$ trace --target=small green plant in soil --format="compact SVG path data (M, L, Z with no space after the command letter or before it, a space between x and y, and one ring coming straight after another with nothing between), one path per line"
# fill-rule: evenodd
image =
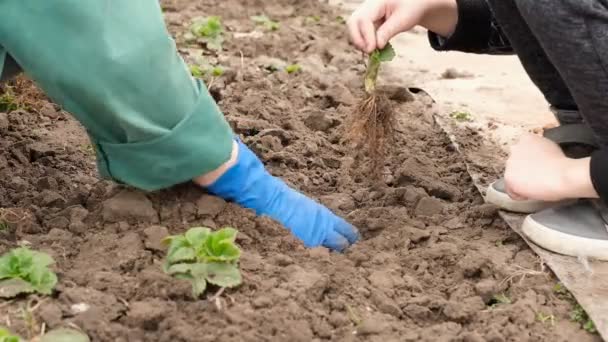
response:
M593 334L598 333L594 323L580 304L576 300L575 298L565 286L560 282L553 286L553 291L557 297L568 301L573 305L573 309L570 313L571 320L579 324L582 329L588 332Z
M340 24L346 24L346 19L342 16L337 16L336 18L336 22Z
M361 148L366 147L368 156L373 159L374 173L377 174L381 171L387 152L387 146L394 140L395 128L396 122L393 109L389 100L385 95L377 91L377 81L380 69L382 63L389 62L393 60L396 54L392 46L389 43L384 49L375 51L369 56L364 81L364 85L366 94L366 98L359 103L356 108L346 135L347 140L355 143L358 151Z
M268 16L264 15L260 15L256 16L252 16L251 19L256 25L263 26L266 30L271 31L276 31L280 29L280 23L276 21L270 19Z
M546 314L542 312L538 312L536 315L536 319L540 322L544 324L548 323L552 326L555 326L555 316L552 314Z
M598 333L594 322L590 318L584 309L577 303L574 308L570 315L571 320L579 324L583 330L593 334Z
M303 69L302 68L299 64L292 64L285 67L285 71L289 74L294 74L299 72Z
M21 247L12 250L1 257L0 258L0 298L12 298L22 294L37 293L47 295L51 294L57 282L57 277L55 273L49 269L50 265L54 264L52 257L44 253L33 251L25 247Z
M473 121L472 116L471 114L467 112L457 111L452 113L451 112L450 117L453 119L459 122L471 122Z
M7 329L0 327L0 342L19 342L21 341L20 337L17 336L10 333Z
M168 237L164 240L169 246L164 267L165 272L177 278L190 280L192 284L193 297L198 298L205 292L208 283L224 288L237 286L242 283L242 279L238 264L241 252L235 241L238 231L232 228L225 228L215 232L208 228L201 227L199 228L192 228L182 235Z
M494 308L500 305L511 304L512 302L511 298L509 298L506 294L502 293L500 294L494 295L492 299L489 304L490 308Z
M309 16L305 18L305 24L308 25L315 25L320 23L321 21L321 17L317 15L312 15L314 16Z
M19 109L19 106L16 99L13 94L11 90L7 90L2 94L0 94L0 112L11 112L16 110Z
M212 16L208 17L204 17L195 19L192 24L190 29L191 33L187 38L196 38L201 39L206 45L208 49L218 51L222 50L224 39L224 29L219 16Z
M197 78L205 79L211 77L221 77L225 71L223 67L218 65L215 66L210 64L205 64L203 65L190 65L189 68L192 75Z

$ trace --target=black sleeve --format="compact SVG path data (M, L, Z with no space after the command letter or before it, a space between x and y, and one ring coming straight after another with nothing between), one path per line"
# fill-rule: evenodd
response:
M591 179L593 185L596 191L604 202L604 203L608 203L608 149L601 149L596 151L592 154L590 167Z
M507 54L512 54L513 50L509 41L500 28L493 16L491 9L485 0L457 0L458 12L458 22L454 32L451 37L445 38L433 32L429 32L429 40L432 47L438 51L448 51L452 50L473 53L498 55Z

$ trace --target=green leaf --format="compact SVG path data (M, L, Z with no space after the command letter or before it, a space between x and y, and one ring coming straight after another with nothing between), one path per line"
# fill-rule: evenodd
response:
M237 232L234 228L225 228L213 233L212 233L206 242L206 245L204 251L204 255L200 256L205 261L236 261L240 256L240 249L235 244Z
M221 287L234 287L240 285L242 282L242 278L239 270L236 265L224 263L209 263L207 266L207 280L211 283Z
M181 247L168 256L168 260L170 264L172 264L187 261L194 261L196 258L196 253L193 247Z
M208 276L207 268L207 264L193 264L191 268L192 281L193 295L196 299L205 292L207 285L207 274Z
M192 247L196 248L204 244L211 234L211 229L203 227L195 227L197 228L192 228L187 231L185 235L186 239Z
M0 342L20 342L20 337L11 334L7 329L0 327Z
M204 76L204 72L199 66L195 65L190 65L189 68L192 75L193 76L198 78L202 78Z
M28 282L22 279L18 278L9 279L0 281L0 298L13 298L18 296L22 294L27 294L32 293L36 291L34 287Z
M396 56L396 53L392 45L389 43L381 50L377 50L377 57L380 62L389 62L393 60Z
M166 272L167 273L171 275L182 274L189 274L191 273L192 265L194 264L176 264L169 266Z
M51 294L53 289L57 283L57 276L46 267L41 267L37 266L32 268L32 272L30 274L30 282L36 291L36 292L47 295Z
M223 34L224 30L219 16L211 16L196 19L193 23L191 27L191 33L195 36L200 38L206 43L208 48L214 50L221 50L224 39L223 38Z
M0 257L0 279L7 279L4 281L0 282L0 297L6 298L16 296L20 294L36 292L47 295L51 294L57 282L57 275L48 268L54 263L53 258L47 254L31 250L25 247L21 247L13 250Z
M275 31L279 29L280 27L280 23L276 21L270 19L268 16L264 15L259 15L257 16L253 16L252 15L251 20L258 25L260 25L264 26L267 30L271 31Z
M72 329L60 328L51 331L44 335L40 338L39 342L90 342L89 337L85 334L79 331Z
M298 64L293 64L291 65L287 65L289 66L285 67L285 71L289 74L297 73L297 72L301 71L302 67Z

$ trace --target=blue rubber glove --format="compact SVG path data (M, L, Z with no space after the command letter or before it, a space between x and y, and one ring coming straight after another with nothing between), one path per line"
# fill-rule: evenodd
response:
M249 148L242 142L238 140L238 156L236 164L232 167L214 183L207 188L208 192L227 200L232 201L246 208L254 210L256 214L268 216L284 225L308 247L314 247L323 246L336 251L344 250L359 239L359 233L357 229L333 213L327 208L286 185L283 181L269 174L263 164Z

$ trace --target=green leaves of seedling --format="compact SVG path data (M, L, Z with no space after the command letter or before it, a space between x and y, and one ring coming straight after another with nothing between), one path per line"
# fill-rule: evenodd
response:
M44 253L33 251L25 247L21 247L13 250L0 257L0 298L12 298L18 295L36 292L45 295L50 295L57 282L57 275L48 268L53 264L54 260L48 255Z
M264 15L259 15L257 16L253 16L252 15L251 20L257 25L263 26L266 30L271 31L275 31L279 30L280 27L280 23L276 21L271 20L268 16Z
M20 337L11 334L7 329L3 328L0 327L0 342L19 342L21 341Z
M364 82L366 91L369 95L375 92L378 75L381 63L386 62L390 62L396 57L396 53L394 49L390 43L386 45L386 47L381 50L376 50L370 54L365 78Z
M289 74L293 74L301 71L302 69L302 67L298 64L292 64L285 67L285 71Z
M223 67L218 65L214 66L210 64L205 64L201 65L190 65L189 68L192 75L197 78L206 79L210 77L219 77L223 75L225 71Z
M196 38L203 40L209 49L218 51L222 50L222 46L224 41L223 33L224 35L224 30L219 16L212 16L208 17L196 18L191 26L191 34Z
M237 232L234 228L225 228L215 232L208 228L201 227L189 229L184 235L173 236L164 240L169 244L165 266L165 272L177 278L190 280L192 284L193 294L195 298L204 293L208 283L223 287L234 287L242 284L242 278L237 265L242 251L235 244Z

